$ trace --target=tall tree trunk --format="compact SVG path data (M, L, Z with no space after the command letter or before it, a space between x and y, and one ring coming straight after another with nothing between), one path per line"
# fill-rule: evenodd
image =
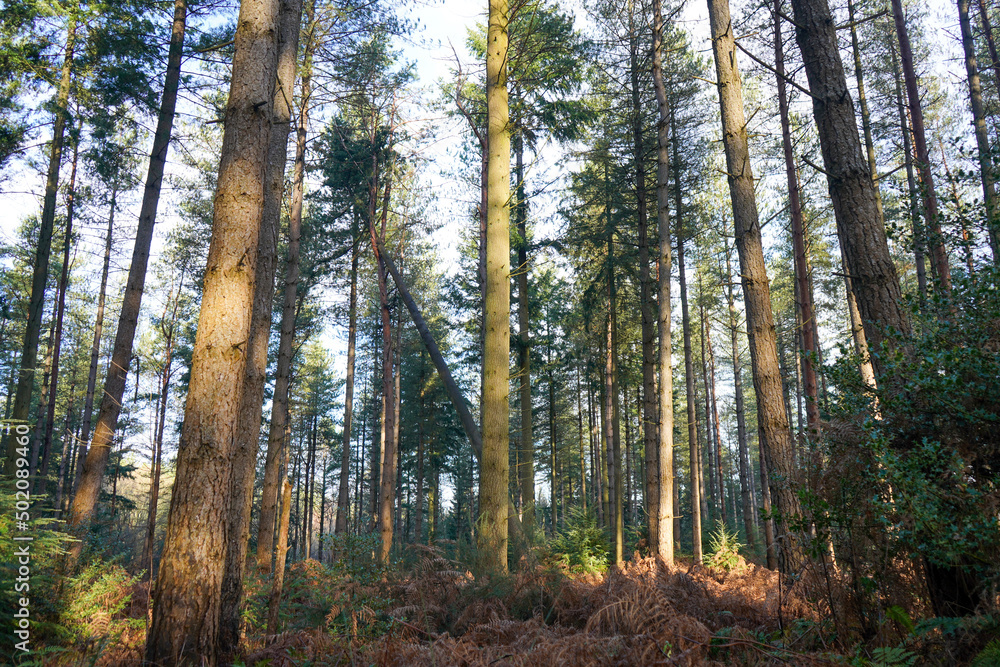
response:
M780 12L781 0L774 0L773 22L776 74L784 160L789 202L798 312L801 320L801 370L806 404L807 426L810 440L819 436L819 411L816 375L813 362L818 343L817 329L807 268L805 230L799 193L799 186L793 153L784 67L784 59ZM873 184L877 209L881 212L881 200L878 194L878 188ZM858 88L863 91L863 82L859 68ZM874 152L869 154L869 164L874 166ZM852 19L852 38L856 44L856 37ZM870 131L866 131L866 141L870 139Z
M81 472L84 466L90 434L93 406L101 344L102 340L106 292L110 262L116 206L117 184L113 184L106 239L101 281L98 298L94 329L94 334L91 349L87 386L77 463L74 475L74 491L79 481Z
M288 398L294 348L296 305L303 298L305 290L299 291L300 240L304 193L305 156L311 98L311 55L314 44L312 35L314 3L309 2L307 56L303 64L298 115L296 126L296 149L293 168L292 195L288 226L288 239L278 352L266 453L256 551L257 568L263 572L270 572L274 542L275 520L278 507L281 482L279 474L288 416ZM281 74L281 85L275 94L275 99L281 94L283 106L288 104L284 91L291 91L294 84L294 71L287 75L286 62L282 57ZM294 36L289 32L286 39L298 43L302 6L299 0L297 8L289 5L286 9L297 17ZM287 152L287 122L277 130L284 138L283 149ZM282 20L282 31L287 27ZM280 195L277 202L280 207Z
M712 403L712 390L710 386L708 366L709 355L707 345L709 335L708 324L704 308L704 299L703 274L699 269L698 274L698 302L700 318L700 335L702 382L705 392L705 413L706 448L708 456L707 484L708 490L707 495L711 501L711 511L712 519L718 513L719 503L715 460L716 442L715 422L713 418ZM703 496L703 512L706 518L710 517L704 502Z
M742 365L739 341L739 319L735 303L733 279L729 245L727 245L725 254L726 258L726 295L728 308L732 350L732 359L734 379L735 408L737 423L737 436L742 510L744 527L748 547L754 551L755 538L753 529L754 517L751 482L752 474L750 463L745 410L745 401L742 380Z
M797 572L804 559L801 543L790 527L800 513L798 498L792 487L792 443L782 394L768 279L766 274L752 172L748 150L748 136L742 100L742 88L736 63L735 43L727 0L708 0L723 128L723 139L734 218L737 250L739 254L755 392L757 397L759 433L762 453L767 460L780 523L781 567L785 573Z
M68 21L66 43L55 109L52 141L50 147L48 170L32 275L31 290L17 385L11 422L27 424L34 385L37 357L49 264L57 201L59 177L65 133L76 39L77 22L75 10L71 10ZM7 455L3 471L6 476L12 477L15 471L17 438L10 438L5 435Z
M273 99L273 118L267 157L267 173L257 252L256 273L246 357L247 361L233 452L227 528L225 566L222 583L219 640L220 654L227 659L235 654L239 644L244 571L246 565L256 464L261 437L261 418L275 287L277 237L279 233L289 132L291 125L291 101L298 61L298 45L302 14L302 0L282 0L279 10L277 41L277 76ZM308 104L307 96L303 96L302 109Z
M855 5L853 0L848 0L848 7L852 46L855 79L857 84L860 112L866 152L870 172L873 182L876 207L880 216L883 216L883 205L878 182L876 158L871 126L871 119L867 99L864 72L862 62L855 15ZM778 25L779 17L775 14L775 25ZM781 62L782 71L785 63ZM779 4L775 9L781 9ZM780 84L784 87L784 81Z
M528 259L527 252L528 240L526 227L527 205L525 198L522 131L518 131L514 137L516 196L513 212L516 220L518 240L517 288L518 292L518 368L521 429L518 468L518 478L521 495L521 514L529 539L533 537L535 524L534 449L530 364L530 323L528 285Z
M994 180L989 138L986 126L984 105L969 12L969 0L957 0L962 38L970 95L970 100L977 143L980 172L986 210L987 228L995 264L1000 264L1000 210L998 206Z
M59 169L62 165L62 152L66 131L66 120L69 115L68 105L76 41L76 13L71 9L66 30L66 48L59 80L59 90L56 94L55 119L52 128L52 143L49 150L49 168L45 183L45 196L42 206L42 216L38 231L38 244L35 249L35 260L31 276L31 295L28 301L28 319L24 331L24 346L21 353L21 366L17 381L17 392L14 399L14 410L10 420L17 423L27 423L31 405L31 395L35 388L35 367L38 361L38 341L42 328L42 311L45 306L45 286L49 276L49 255L52 249L52 231L55 226L56 212L56 198L59 192ZM13 478L17 438L8 438L5 434L7 458L4 462L4 474Z
M275 0L248 0L241 4L213 219L213 233L207 261L197 335L192 356L190 379L163 556L144 659L155 663L216 665L220 658L221 591L226 559L226 518L231 494L232 460L251 340L258 244L262 224L273 111L273 93L277 68L279 2Z
M675 170L675 207L677 214L677 252L679 279L679 287L682 310L682 321L685 367L686 397L690 466L689 485L691 497L693 553L696 562L701 562L703 555L701 522L701 494L700 471L698 464L699 447L691 328L685 267L684 234L682 227L681 189L680 180L678 139L675 126L673 146Z
M813 99L813 106L840 239L868 342L873 352L873 364L878 372L877 355L884 340L884 327L891 326L904 333L909 330L908 320L900 302L901 293L895 267L890 257L883 221L879 216L871 173L862 154L853 105L840 56L834 23L826 0L791 0L796 23L796 37L802 53ZM769 466L772 475L782 472Z
M507 519L509 466L508 445L509 422L508 389L509 365L510 261L509 238L510 210L510 139L507 91L508 35L509 8L507 0L489 0L487 47L487 103L489 159L488 166L488 203L486 244L485 337L482 396L483 416L482 437L483 441L480 480L480 511L479 553L484 556L484 567L506 572L508 532Z
M348 320L348 337L347 364L345 384L345 398L342 459L338 495L337 515L335 529L335 534L340 535L346 533L349 508L349 482L351 438L353 414L356 336L357 332L357 281L359 254L357 225L355 216L352 226L352 240Z
M711 419L714 423L716 473L720 504L721 519L724 524L728 523L726 500L725 479L722 460L721 431L721 424L717 402L715 370L715 357L710 335L708 335L709 371L711 407L712 412ZM709 332L706 320L706 331Z
M378 260L378 278L383 348L382 353L383 431L385 442L382 461L379 501L378 527L381 538L380 560L384 563L388 562L393 536L393 511L396 474L396 405L393 373L394 363L394 346L388 292L386 269L375 241L375 231L373 226L370 230L372 237L373 250ZM387 229L387 219L391 193L391 164L386 169L383 204L379 237L384 242Z
M420 404L418 420L417 447L417 478L414 539L414 543L422 544L424 498L425 447L424 443L426 407L425 398L427 389L425 375L425 353L422 349L420 354L419 395Z
M913 55L907 31L901 0L891 0L892 11L900 50L900 59L912 125L913 138L917 161L922 183L921 191L927 228L931 234L931 254L941 288L946 295L951 293L951 281L948 260L941 229L936 195L928 148L926 141L923 115L913 60Z
M669 477L669 471L659 471L658 403L655 370L657 362L655 321L649 253L647 198L644 159L645 155L643 131L642 100L640 95L639 38L635 13L634 0L629 1L629 71L631 90L632 157L637 210L642 350L642 428L646 469L645 482L647 501L648 530L651 544L659 545L661 489L660 484L664 476ZM662 502L669 504L669 495Z
M50 399L47 406L42 462L36 493L43 496L46 492L48 468L51 455L60 364L66 294L68 287L70 256L75 208L75 194L78 159L79 137L74 141L71 173L67 198L67 208L62 267L58 286L54 345L52 355L50 390Z
M110 364L106 377L93 438L87 453L78 487L68 518L69 528L78 534L85 530L91 519L97 502L124 394L128 366L132 357L134 336L137 325L167 154L171 138L181 68L182 52L187 12L187 0L175 0L166 76L147 174L132 256ZM82 542L74 542L70 549L70 563L74 564L79 557ZM158 647L154 655L180 657L167 648L163 654Z
M668 564L673 564L675 533L675 498L673 444L673 429L674 425L671 344L671 252L669 207L670 195L670 147L668 129L670 114L663 77L662 58L663 23L661 3L653 2L653 78L658 110L657 137L657 178L656 182L658 253L657 264L658 280L657 319L659 384L657 388L658 426L655 446L657 469L653 484L659 491L659 501L653 523L657 524L656 541L651 543L654 552Z

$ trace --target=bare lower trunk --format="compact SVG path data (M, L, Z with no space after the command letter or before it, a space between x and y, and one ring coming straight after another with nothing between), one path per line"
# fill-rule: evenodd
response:
M515 153L516 205L513 210L517 225L518 241L517 293L518 297L518 364L520 413L521 425L518 470L518 478L521 494L521 507L522 521L530 539L533 535L535 525L534 450L530 357L531 353L528 283L528 261L527 250L528 242L526 226L527 206L525 199L523 153L523 140L520 131L514 141Z
M288 548L288 536L290 519L291 499L291 484L286 477L282 482L282 491L280 501L280 518L275 558L275 571L269 596L267 633L271 635L276 634L278 630L278 626L280 603L283 587L284 572Z
M737 437L739 461L739 472L744 529L748 547L754 549L755 537L753 528L754 516L751 481L752 475L750 464L745 408L745 401L742 380L742 365L739 341L739 319L735 304L732 270L730 256L730 247L726 247L726 296L728 304L732 351L732 359L734 379L735 408L737 423Z

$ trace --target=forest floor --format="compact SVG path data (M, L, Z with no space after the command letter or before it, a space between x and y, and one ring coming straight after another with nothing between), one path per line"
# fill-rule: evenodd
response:
M638 556L603 575L566 575L553 568L523 566L512 575L478 577L434 549L426 551L406 569L347 574L309 559L292 565L281 614L288 630L276 635L264 635L260 619L266 617L266 579L250 579L247 589L246 638L235 664L250 667L291 667L331 665L437 666L718 665L876 665L888 667L922 665L993 665L989 649L1000 647L985 630L997 627L991 615L938 627L931 624L918 633L905 611L887 614L865 633L850 616L843 587L836 574L808 571L789 587L786 577L742 559L729 571L678 562L675 566ZM129 667L140 665L149 606L148 584L131 581L132 594L114 615L125 622L113 623L111 616L91 616L91 640L51 654L40 662L46 665L84 664Z

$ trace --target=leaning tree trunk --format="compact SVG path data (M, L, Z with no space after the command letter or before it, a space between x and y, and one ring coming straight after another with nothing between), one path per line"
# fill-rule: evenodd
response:
M742 98L742 89L736 62L734 38L727 0L708 0L723 128L723 139L734 218L736 243L739 254L755 392L757 397L759 433L762 455L767 459L773 498L779 515L781 568L786 573L796 572L803 563L804 555L800 539L790 528L800 513L798 498L791 484L793 477L792 442L783 398L768 280L766 273L753 179L748 150L748 136Z
M674 561L674 518L675 514L674 494L673 428L674 424L671 346L671 252L669 207L670 189L668 124L670 116L663 77L662 62L663 21L661 3L654 2L653 31L653 77L658 110L657 137L657 180L656 187L658 244L658 310L657 317L659 384L657 393L659 425L656 446L657 477L653 483L659 490L659 502L654 522L657 526L657 541L652 543L654 551L670 565Z
M273 122L267 159L267 176L257 252L257 262L245 375L233 454L227 526L225 565L221 591L220 652L227 659L236 653L240 639L243 581L248 547L256 463L261 436L261 418L275 287L277 237L279 231L284 188L288 138L291 119L291 92L294 88L298 57L298 45L302 14L302 0L282 0L279 8L277 77L273 101ZM303 98L302 109L309 100Z
M984 195L987 227L995 264L1000 264L1000 211L998 207L994 179L989 138L986 126L984 104L969 14L969 0L958 0L958 7L963 46L970 93L970 104L972 111L979 158L980 174Z
M485 336L482 397L483 415L479 514L480 512L479 550L485 567L498 571L507 571L508 528L507 523L509 463L508 451L509 409L508 405L510 282L509 226L510 220L510 139L507 82L508 32L509 10L507 0L489 0L487 55L488 179L488 202L486 244Z
M148 663L217 665L220 658L220 613L227 538L226 520L231 492L232 462L251 337L258 244L264 208L277 62L278 0L245 0L241 5L214 209L212 239L209 249L198 328L190 366L190 379L163 555L145 653Z
M926 139L922 108L913 61L913 55L906 27L901 0L891 0L891 4L900 51L900 59L911 118L914 146L922 183L921 191L927 228L931 235L931 253L933 262L942 291L947 295L951 293L951 283L949 265L940 223L937 200Z
M871 173L862 152L855 119L855 112L841 61L834 23L826 0L792 0L796 29L796 37L802 53L813 99L813 107L841 244L877 375L879 370L878 355L885 339L885 327L891 326L905 334L909 329L908 319L901 305L901 293L895 267L890 257L883 221L879 216ZM771 469L772 476L780 471Z
M59 173L62 162L62 153L65 135L77 27L76 14L71 11L67 28L67 38L56 101L53 130L46 184L33 269L27 320L13 411L9 420L18 424L27 423L34 386L39 342L57 201ZM3 471L5 475L12 477L15 470L17 438L10 438L5 435L7 456Z
M106 377L95 429L68 519L69 528L79 534L86 529L94 513L120 412L126 383L127 371L132 357L134 337L139 315L155 221L173 123L179 82L188 0L175 0L166 76L141 207L133 252L109 369ZM76 564L83 542L74 542L70 548L70 565Z

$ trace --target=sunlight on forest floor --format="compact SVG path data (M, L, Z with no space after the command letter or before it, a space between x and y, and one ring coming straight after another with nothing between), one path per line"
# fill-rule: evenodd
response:
M416 547L422 557L406 570L390 570L383 579L339 573L313 559L292 565L283 610L287 630L274 636L262 634L259 612L266 614L267 580L250 578L247 588L246 637L236 665L279 667L307 665L369 665L392 666L451 665L571 666L578 665L844 665L989 664L993 618L951 619L918 632L902 607L880 619L876 636L863 638L848 590L836 572L823 573L821 564L805 572L790 588L777 573L742 560L730 572L681 562L674 566L640 555L606 574L567 576L556 569L523 564L517 574L475 577L464 566L430 547ZM149 583L132 583L131 596L115 615L125 621L112 639L111 615L97 614L90 618L92 642L44 658L45 665L91 664L123 667L141 664Z

